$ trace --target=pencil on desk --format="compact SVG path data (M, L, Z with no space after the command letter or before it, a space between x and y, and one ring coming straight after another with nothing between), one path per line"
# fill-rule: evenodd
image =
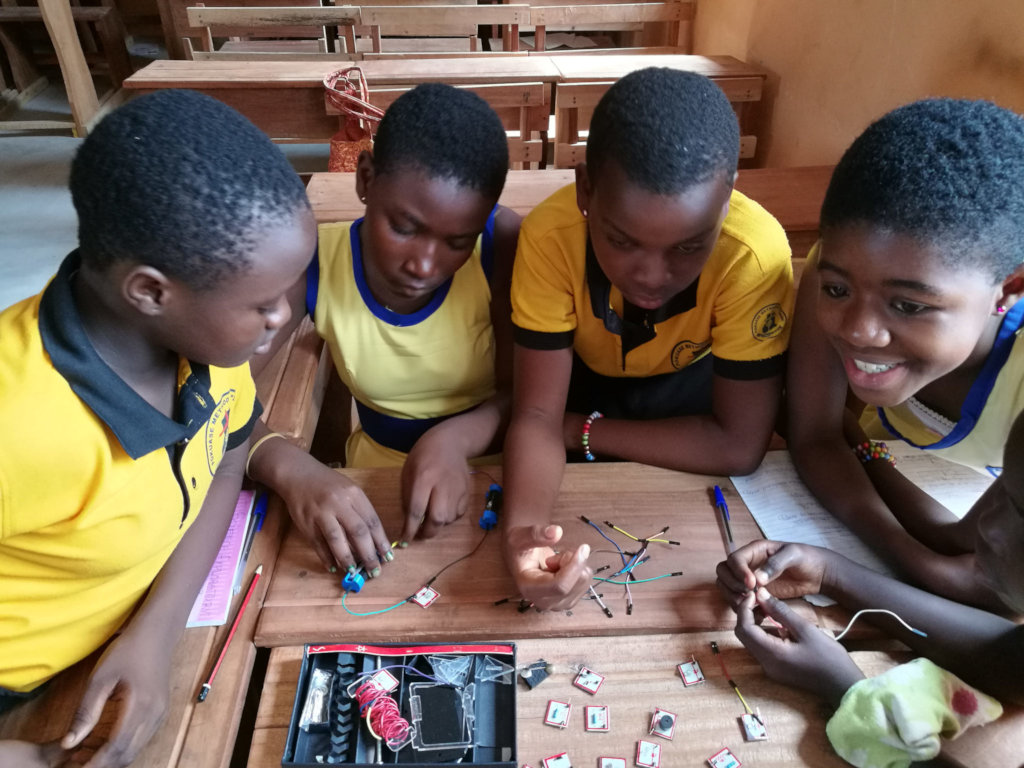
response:
M224 642L219 655L206 681L202 686L197 698L197 702L203 702L210 692L212 684L249 602L262 573L263 567L261 563L255 570L248 590L236 614L234 621L227 637Z

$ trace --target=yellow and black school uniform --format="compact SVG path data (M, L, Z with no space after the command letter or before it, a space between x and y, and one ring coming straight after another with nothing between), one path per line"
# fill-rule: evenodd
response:
M104 644L128 618L198 514L224 453L246 441L261 410L247 363L227 370L181 361L174 418L168 418L148 404L100 359L84 332L72 294L72 281L81 259L73 252L44 291L0 312L0 540L0 689L27 692Z
M1017 302L1004 316L992 348L980 373L972 385L962 406L959 418L954 422L932 411L914 398L893 407L866 409L860 421L869 437L876 439L898 438L918 448L931 451L944 458L995 475L1001 471L1005 443L1010 429L1016 418L1024 409L1024 306L1024 302Z
M323 224L319 229L319 249L307 273L307 310L330 349L337 372L354 397L360 423L346 443L346 466L400 466L418 439L435 424L479 405L495 393L495 344L490 312L495 208L466 263L436 291L428 304L412 314L398 314L377 302L366 283L359 233L363 219L348 223Z
M527 216L521 228L512 284L513 330L517 344L537 350L573 348L575 355L567 409L576 412L601 411L609 417L654 418L710 412L712 374L732 379L757 380L782 374L794 297L790 247L782 227L765 209L735 190L720 235L698 279L658 309L648 311L627 303L599 266L588 239L586 220L577 207L575 185L566 186L544 201Z

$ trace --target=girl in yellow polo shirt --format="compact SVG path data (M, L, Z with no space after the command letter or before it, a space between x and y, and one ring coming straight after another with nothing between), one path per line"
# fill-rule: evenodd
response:
M318 255L309 266L304 305L330 349L337 373L354 397L360 423L346 443L347 467L402 466L402 495L407 519L401 541L427 535L463 514L468 504L469 460L498 452L508 401L511 351L508 296L519 218L497 204L508 169L507 139L501 121L484 101L472 93L440 84L422 85L401 96L387 111L376 135L373 153L360 156L356 178L357 191L367 210L358 221L320 225ZM330 471L293 472L282 458L283 447L270 440L256 452L250 473L276 490L328 569L349 562L350 543L338 520L355 510L365 511L370 504L361 491L341 474Z
M627 75L609 89L595 110L587 143L586 165L577 167L575 184L557 192L527 215L521 231L512 288L515 359L515 396L505 449L506 556L523 597L544 608L566 608L588 587L585 548L554 554L561 530L548 524L568 451L586 459L613 458L708 474L741 474L753 471L764 456L778 411L793 292L790 250L782 226L761 206L733 189L739 150L739 126L726 95L709 79L679 70L648 68Z
M1024 118L987 102L939 99L902 106L870 126L846 151L833 175L822 209L822 239L808 263L800 290L788 380L789 445L798 471L819 501L914 582L952 599L998 608L1000 603L972 566L977 524L972 514L960 520L901 476L883 440L899 440L986 473L999 474L1008 428L1024 407L1024 244ZM848 391L859 403L847 410Z

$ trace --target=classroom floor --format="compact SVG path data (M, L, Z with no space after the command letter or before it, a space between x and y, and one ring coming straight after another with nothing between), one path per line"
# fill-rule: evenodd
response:
M66 254L75 247L77 239L77 222L67 185L70 164L81 140L72 137L68 131L30 132L0 131L0 309L40 291ZM46 72L50 83L46 89L5 120L70 120L70 110L59 71ZM327 145L281 145L298 172L305 173L327 169ZM133 65L138 69L150 59L166 57L161 46L144 41L131 46Z

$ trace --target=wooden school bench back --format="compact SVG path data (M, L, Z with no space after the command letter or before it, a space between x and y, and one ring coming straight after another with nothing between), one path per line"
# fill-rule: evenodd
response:
M383 53L382 41L387 35L392 51L403 41L414 50L425 47L435 52L476 50L476 31L480 25L498 25L513 31L528 18L529 7L524 4L487 5L453 4L423 5L359 5L266 8L198 5L186 9L189 28L200 30L200 49L196 50L187 36L183 42L186 57L195 59L240 58L245 54L286 58L293 55L306 56L318 53L325 58L360 59L363 51L378 55ZM250 38L304 38L310 39L278 42L269 47ZM214 37L247 37L247 41L229 41L218 51L214 45ZM503 36L508 52L518 50L518 33Z
M694 0L670 0L666 2L613 3L558 5L530 4L530 22L535 32L534 50L539 54L554 53L546 51L546 39L548 30L579 32L613 30L617 29L634 30L633 34L639 37L641 48L631 49L632 53L641 53L651 39L657 40L660 52L691 53L691 27L695 9ZM571 53L615 52L619 48L572 48Z

